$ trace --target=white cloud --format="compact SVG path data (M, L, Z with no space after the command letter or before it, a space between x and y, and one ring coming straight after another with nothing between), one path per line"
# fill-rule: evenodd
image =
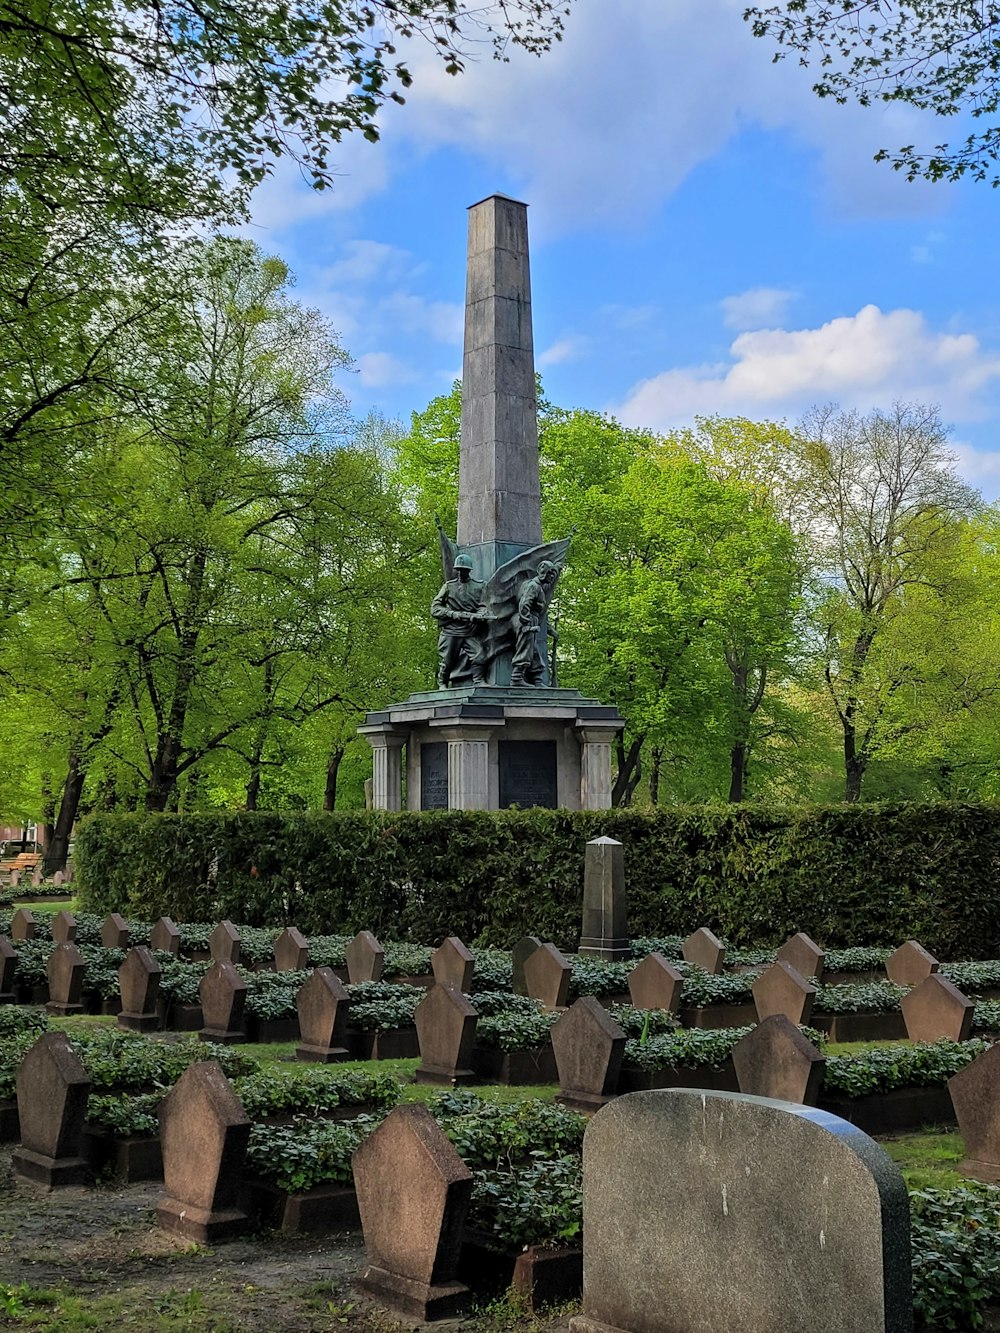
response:
M625 423L664 429L702 413L793 415L816 401L835 400L843 405L867 407L896 398L911 398L940 403L946 415L968 420L984 415L983 391L1000 379L1000 354L984 350L974 334L933 332L920 312L904 309L885 312L870 304L852 316L833 319L817 328L793 330L774 329L743 332L731 343L729 362L669 369L636 385L617 412Z
M377 316L388 325L402 332L429 336L437 341L452 344L462 344L464 324L464 306L457 303L430 300L422 296L399 290L382 299L377 305Z
M557 341L536 356L536 364L541 369L551 366L577 360L586 354L592 344L590 339L580 335L571 335Z
M735 295L725 297L719 302L726 327L738 330L760 329L765 326L777 324L783 319L795 295L792 291L766 287L756 287Z
M399 247L371 240L358 239L348 242L343 248L344 256L323 270L319 277L331 287L366 284L376 279L396 280L419 271L420 266L416 264L412 253Z
M361 385L365 388L381 388L416 382L419 376L416 370L392 354L380 351L366 353L355 359Z
M952 442L950 447L955 456L957 469L964 479L989 495L994 496L1000 493L1000 451L978 450L966 442Z

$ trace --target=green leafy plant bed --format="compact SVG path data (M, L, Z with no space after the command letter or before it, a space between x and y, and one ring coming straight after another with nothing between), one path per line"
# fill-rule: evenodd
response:
M680 1016L682 1024L689 1028L716 1030L756 1024L757 1018L756 1006L750 1002L739 1004L720 1004L701 1007L681 1007Z
M739 1085L732 1059L727 1059L720 1068L701 1067L696 1069L670 1068L647 1070L624 1064L619 1079L618 1094L674 1087L739 1092Z
M300 1035L297 1016L272 1019L265 1019L253 1014L248 1014L246 1020L246 1030L247 1040L252 1043L274 1043L294 1041L298 1040Z
M83 1134L82 1153L95 1175L108 1172L117 1179L127 1183L163 1179L163 1166L161 1144L157 1134L138 1135L119 1137L109 1130L88 1125Z
M535 1246L498 1251L489 1244L490 1238L483 1233L472 1230L465 1233L457 1276L481 1298L495 1297L513 1288L532 1312L542 1307L579 1299L582 1291L583 1261L582 1246L547 1248Z
M360 1227L360 1217L356 1192L352 1185L321 1184L304 1191L290 1192L261 1180L248 1180L243 1185L241 1202L246 1211L261 1225L289 1234L311 1234L350 1230Z
M551 1044L533 1049L505 1051L492 1047L477 1045L473 1049L471 1061L472 1067L480 1082L510 1085L535 1085L559 1081Z
M348 1029L346 1036L346 1043L352 1058L357 1060L406 1059L418 1057L420 1053L416 1026L382 1031L363 1031Z
M905 1039L907 1034L902 1012L878 1013L851 1013L834 1015L822 1014L814 1012L811 1021L814 1026L825 1033L831 1042L892 1041Z

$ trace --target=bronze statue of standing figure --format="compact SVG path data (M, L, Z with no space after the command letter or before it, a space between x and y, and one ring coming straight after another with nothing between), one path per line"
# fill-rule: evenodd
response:
M540 685L544 680L546 660L545 643L538 643L544 625L550 638L556 639L556 632L547 620L547 613L562 566L544 559L539 565L535 575L523 584L519 593L515 620L516 644L512 662L511 686Z

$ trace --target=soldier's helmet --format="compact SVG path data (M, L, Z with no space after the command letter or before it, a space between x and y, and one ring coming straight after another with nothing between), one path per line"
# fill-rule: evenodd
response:
M458 555L454 562L454 570L465 569L472 570L472 561L470 556L464 553Z

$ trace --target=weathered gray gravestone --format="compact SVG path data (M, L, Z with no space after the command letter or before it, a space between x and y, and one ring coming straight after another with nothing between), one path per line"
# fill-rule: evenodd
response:
M349 999L346 989L329 966L314 969L296 996L301 1041L296 1050L296 1058L305 1061L328 1063L348 1059L350 1053L346 1045L345 1036Z
M150 946L153 950L166 952L176 956L180 954L180 930L170 917L160 917L152 928L150 935Z
M524 936L514 946L512 952L512 988L515 994L528 996L528 992L525 980L524 969L526 961L536 949L540 947L541 942L539 938L532 936Z
M52 918L51 931L53 941L58 944L63 944L75 941L77 932L77 924L73 914L65 910L61 910Z
M777 961L785 961L805 979L815 978L817 982L822 981L825 963L825 952L806 934L798 931L777 951Z
M117 1018L117 1024L122 1028L144 1032L157 1030L161 1026L157 1006L162 969L147 946L136 946L130 950L118 971L122 1009Z
M557 1100L570 1108L591 1112L602 1106L616 1093L626 1044L626 1033L594 996L586 996L578 999L556 1022L551 1031L551 1039L558 1075L560 1089Z
M441 985L452 986L465 993L469 993L474 975L475 961L472 953L457 936L447 937L431 957L431 964L435 981Z
M231 1044L245 1042L244 1015L248 985L232 963L217 960L204 975L199 985L199 993L204 1025L199 1034L203 1040Z
M227 919L219 923L210 934L208 943L211 957L215 962L225 962L235 965L239 963L241 955L241 936L235 925Z
M64 1016L82 1012L82 995L86 964L75 943L69 942L57 945L49 956L47 963L47 976L49 996L46 1008L50 1014Z
M736 1094L673 1088L618 1097L594 1117L584 1139L584 1312L570 1323L571 1333L806 1333L819 1328L840 1333L910 1333L913 1327L908 1200L902 1176L881 1147L852 1125L816 1109Z
M248 1225L247 1215L237 1207L242 1171L251 1125L241 1103L217 1062L209 1061L191 1064L161 1103L158 1112L163 1159L165 1190L155 1213L158 1226L201 1243L211 1243L243 1231Z
M782 1014L794 1024L808 1024L817 992L816 988L808 982L787 962L779 960L757 978L751 989L759 1020L763 1020L776 1014Z
M940 964L933 956L916 941L910 940L901 945L886 961L885 966L886 973L890 981L897 985L911 987L917 986L928 976L938 972Z
M283 971L304 970L308 967L309 957L308 941L296 927L286 927L275 940L274 948L275 970L279 972Z
M524 966L526 992L530 997L539 1000L546 1009L561 1009L567 1005L572 971L571 965L552 943L544 943L531 953Z
M463 993L455 987L435 984L416 1008L414 1019L417 1030L421 1062L415 1073L416 1082L443 1084L449 1086L474 1081L475 1075L470 1065L478 1017L477 1011Z
M16 1175L49 1188L83 1183L89 1167L81 1155L82 1137L91 1082L79 1058L63 1032L49 1032L40 1037L20 1062L16 1080L18 1109L21 1128L21 1143L14 1153L12 1165Z
M101 930L101 941L104 948L128 949L130 936L128 922L120 913L110 913L104 920Z
M456 1281L456 1271L474 1178L425 1105L409 1105L397 1107L353 1154L352 1165L368 1263L358 1286L386 1304L420 1320L444 1318L460 1313L468 1301L468 1288Z
M965 1157L959 1168L962 1174L990 1184L1000 1184L1000 1043L988 1048L967 1066L949 1079L948 1086L965 1150Z
M740 1091L745 1094L814 1106L819 1099L825 1067L825 1059L817 1049L785 1015L777 1014L763 1020L734 1046L732 1056Z
M380 981L384 965L384 950L370 930L361 930L346 948L346 962L349 980L352 985L370 981Z
M13 914L11 920L10 936L12 940L29 940L35 938L37 926L32 912L25 908L18 908Z
M684 976L657 951L647 955L629 974L628 983L632 1006L638 1009L659 1009L676 1012L680 1006Z
M14 1001L15 997L13 987L15 974L17 966L17 955L15 949L6 935L0 935L0 1003L9 1003Z
M957 1042L967 1040L970 1034L976 1005L946 978L937 973L932 973L901 998L900 1004L908 1037L911 1041L931 1042L944 1037Z
M684 942L682 948L683 957L686 962L714 975L723 971L725 950L718 938L707 927L702 927L691 934Z
M605 836L587 842L585 850L583 917L579 954L615 961L630 957L630 950L626 919L626 898L624 864L624 849L621 843Z

